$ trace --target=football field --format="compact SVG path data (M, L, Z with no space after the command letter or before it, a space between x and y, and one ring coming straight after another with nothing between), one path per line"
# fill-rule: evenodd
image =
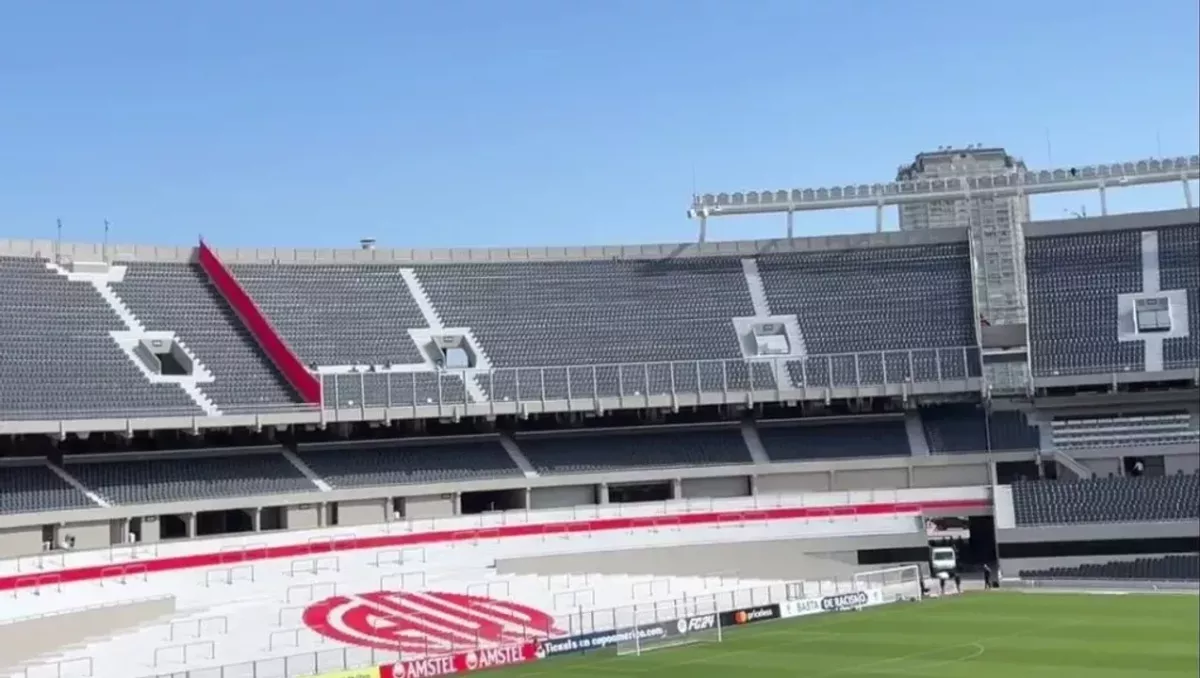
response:
M494 672L496 678L632 677L677 678L797 678L906 676L937 678L1195 678L1200 672L1200 598L1194 595L1117 595L994 593L977 593L918 603L889 605L857 612L821 615L726 629L723 642L695 644L647 652L639 656L618 656L610 650L584 655L560 656L530 665Z

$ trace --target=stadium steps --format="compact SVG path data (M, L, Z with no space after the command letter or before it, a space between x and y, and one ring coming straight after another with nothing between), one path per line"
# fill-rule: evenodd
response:
M911 450L913 456L930 456L931 453L919 410L913 410L905 413L905 424L906 432Z
M48 461L45 463L49 470L87 497L99 506L103 508L111 508L112 504L96 493L92 491L62 467L52 462Z
M749 258L742 258L741 263L756 317L769 317L771 313L765 287L758 269L757 259Z
M410 268L401 268L400 274L423 317L427 326L435 332L442 330L446 327L440 314L437 310L420 280L417 276L415 270ZM486 390L482 387L477 374L471 374L465 381L465 389L471 401L478 403L487 402L489 398ZM483 369L490 369L491 362L484 347L480 343L470 332L469 328L465 328L470 335L469 340L477 352L476 361L476 367Z
M1057 463L1071 472L1079 479L1090 479L1095 477L1095 472L1081 463L1064 450L1055 450L1053 453L1054 458Z
M333 490L332 486L328 482L323 479L296 455L294 451L285 447L281 450L281 454L303 475L307 478L322 492L329 492Z
M499 441L514 463L522 472L526 478L534 478L540 475L521 450L518 444L511 434L506 432L499 433Z
M97 272L81 273L69 271L61 266L52 262L46 263L48 269L70 280L85 282L91 285L108 306L121 321L130 336L141 338L147 334L148 330L114 289L110 283L123 281L126 269L124 266L108 266L103 273ZM193 373L199 380L190 382L175 382L190 399L209 416L222 416L222 412L211 399L203 392L198 383L200 379L212 380L211 373L193 352L188 349L176 336L173 341L192 359ZM142 364L129 353L129 348L113 335L115 339L130 360L149 381L154 382L157 375L147 371Z
M755 464L770 464L771 461L762 443L753 419L750 417L745 417L741 423L741 429L742 435L751 458Z

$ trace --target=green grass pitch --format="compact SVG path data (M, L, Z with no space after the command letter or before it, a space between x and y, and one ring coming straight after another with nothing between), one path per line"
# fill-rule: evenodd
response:
M657 678L846 678L891 676L944 678L1196 678L1200 673L1200 597L1189 595L1108 595L982 592L914 604L897 604L856 612L821 615L726 629L721 643L696 644L652 651L638 656L618 656L611 651L557 657L529 665L488 673L498 678L629 678L636 675Z

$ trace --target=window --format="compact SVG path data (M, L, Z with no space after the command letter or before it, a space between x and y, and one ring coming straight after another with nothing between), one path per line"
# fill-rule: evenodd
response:
M1135 317L1137 332L1142 333L1156 333L1169 332L1171 328L1170 306L1168 298L1163 297L1155 298L1141 299L1135 300Z

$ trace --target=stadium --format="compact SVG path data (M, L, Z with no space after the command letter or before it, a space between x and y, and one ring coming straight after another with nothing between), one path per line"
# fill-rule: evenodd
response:
M640 675L668 676L921 675L1195 676L1200 560L1200 215L1189 183L1200 177L1200 156L1037 171L998 149L971 148L922 153L886 183L695 196L687 215L700 226L697 242L669 245L477 250L345 249L234 249L0 240L0 675L16 678L421 678L495 669L495 676ZM1031 221L1031 195L1110 190L1143 184L1182 184L1179 209ZM792 219L801 212L874 207L874 233L797 238ZM765 241L709 242L710 221L755 214L780 214L787 237ZM898 211L900 230L882 229L888 210Z

